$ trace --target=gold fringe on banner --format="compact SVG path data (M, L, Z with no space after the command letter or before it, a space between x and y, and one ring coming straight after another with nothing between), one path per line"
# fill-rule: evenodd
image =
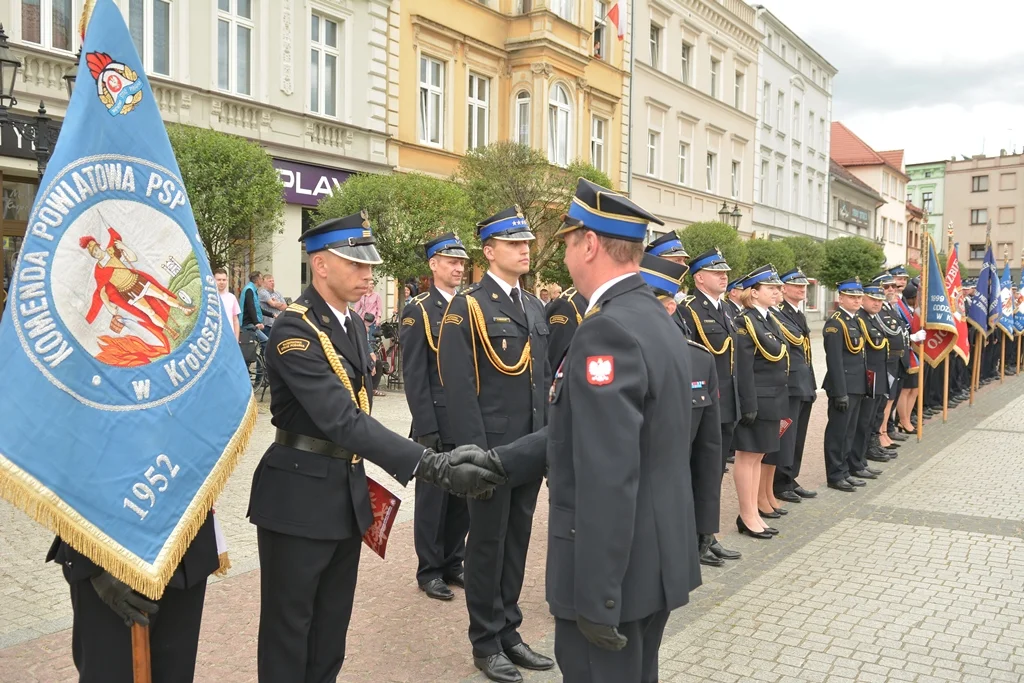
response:
M95 0L85 0L82 15L79 24L79 33L82 40L84 41L87 26L95 4Z
M153 564L149 564L114 541L89 522L54 493L0 454L0 496L55 533L72 547L112 574L116 578L153 600L159 599L186 551L204 522L246 449L256 424L257 410L255 397L251 396L241 423L220 458L188 507Z
M213 574L217 576L225 576L232 566L228 553L224 552L219 554L218 558L219 560L219 568Z

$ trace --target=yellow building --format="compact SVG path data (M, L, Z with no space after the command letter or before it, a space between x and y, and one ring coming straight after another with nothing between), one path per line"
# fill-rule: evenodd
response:
M552 163L564 165L576 159L586 160L606 173L618 187L625 187L629 88L629 34L619 41L614 24L600 22L612 3L592 0L394 0L389 17L387 116L392 141L388 156L399 171L414 171L448 177L468 150L499 141L516 140L544 152Z

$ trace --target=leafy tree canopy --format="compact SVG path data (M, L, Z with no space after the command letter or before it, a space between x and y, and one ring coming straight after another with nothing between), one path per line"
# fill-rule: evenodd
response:
M857 237L843 237L825 242L825 257L820 274L820 281L827 287L834 290L836 283L857 276L865 283L881 271L885 258L883 248L873 242Z
M824 243L805 236L793 236L780 239L779 243L788 246L794 256L794 267L799 267L804 274L811 278L818 278L825 259L825 252Z
M735 228L724 223L715 221L694 223L678 232L680 238L685 248L693 259L705 252L715 248L719 249L732 270L729 274L730 280L741 276L746 273L743 269L746 263L747 243L740 238ZM694 288L691 276L688 273L684 284L690 289Z
M765 265L772 264L780 274L784 273L794 268L795 256L791 248L781 241L774 240L752 239L746 243L747 255L744 271L748 272Z

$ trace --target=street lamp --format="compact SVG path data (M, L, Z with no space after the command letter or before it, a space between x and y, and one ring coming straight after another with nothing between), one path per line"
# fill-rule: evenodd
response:
M12 96L17 73L21 66L20 61L10 52L8 38L1 23L0 25L0 108L6 108L14 106L18 101Z
M0 24L0 126L7 125L13 128L19 135L33 144L37 161L38 176L43 178L52 147L56 140L58 131L51 126L51 121L46 112L45 105L41 100L36 116L25 116L11 113L10 108L18 104L14 94L17 73L22 63L11 53L7 37Z
M75 87L77 73L79 67L81 55L81 48L78 49L74 63L67 73L63 76L68 94L69 102Z
M738 204L734 204L734 206L730 215L732 222L733 227L738 230L739 225L742 214L738 208Z

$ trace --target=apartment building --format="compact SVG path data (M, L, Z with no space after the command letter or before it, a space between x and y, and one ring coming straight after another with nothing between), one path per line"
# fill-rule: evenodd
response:
M944 218L944 185L946 161L923 163L906 165L906 173L911 179L907 186L907 200L924 211L926 221L924 227L938 245L944 245L946 240L947 222Z
M944 196L944 219L953 223L954 240L959 243L959 258L964 267L974 275L979 271L985 252L986 236L989 230L995 257L1001 270L1004 259L1008 258L1012 265L1018 263L1024 243L1024 154L1005 154L989 157L978 155L970 159L945 161Z

